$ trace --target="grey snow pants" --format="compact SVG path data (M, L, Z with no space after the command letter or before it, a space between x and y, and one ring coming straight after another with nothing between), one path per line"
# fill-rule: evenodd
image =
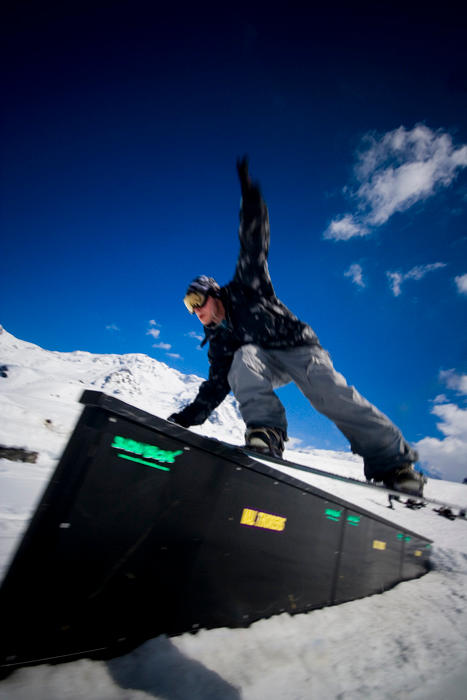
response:
M248 343L235 352L228 378L231 389L239 404L242 417L248 427L268 426L281 429L287 436L287 421L284 407L273 390L293 381L308 399L315 409L332 420L349 441L353 452L363 457L366 479L378 478L400 464L417 461L418 455L405 440L400 431L384 414L358 393L354 387L348 386L344 376L335 371L328 352L318 345L279 349L266 349Z

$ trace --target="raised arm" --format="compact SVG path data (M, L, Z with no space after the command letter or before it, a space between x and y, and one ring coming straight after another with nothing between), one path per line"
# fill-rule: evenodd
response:
M259 185L252 183L248 166L248 161L245 157L237 161L237 170L240 182L242 197L239 232L240 250L234 280L242 284L249 286L262 295L267 297L275 295L271 281L268 268L268 259L270 235L268 210L260 191Z

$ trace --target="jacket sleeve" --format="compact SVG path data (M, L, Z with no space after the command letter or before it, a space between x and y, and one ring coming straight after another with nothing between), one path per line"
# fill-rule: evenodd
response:
M240 224L239 228L240 250L235 274L234 281L252 288L262 296L274 296L274 291L268 269L268 259L270 235L268 210L257 185L252 185L243 192L242 204L240 211Z
M223 401L230 391L230 386L228 382L228 374L232 360L232 355L227 355L215 360L211 360L208 379L201 384L196 397L193 402L180 411L176 416L176 422L184 427L202 424L209 416L216 407Z

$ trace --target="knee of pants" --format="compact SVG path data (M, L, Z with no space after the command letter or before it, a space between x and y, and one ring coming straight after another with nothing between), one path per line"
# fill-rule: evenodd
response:
M259 356L261 349L257 346L253 344L249 344L240 347L234 354L228 377L230 382L230 376L235 374L241 367L242 371L245 367L255 371L260 371L264 368L264 364L261 360Z

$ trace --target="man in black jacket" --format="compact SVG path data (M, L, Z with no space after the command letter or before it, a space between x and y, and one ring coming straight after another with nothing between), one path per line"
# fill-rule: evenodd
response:
M393 423L346 382L345 378L334 370L329 354L321 346L313 329L301 321L276 297L269 273L267 260L270 240L268 211L257 184L252 183L248 170L248 163L245 157L237 165L242 194L239 235L240 251L234 278L223 288L211 277L199 276L189 285L184 301L189 311L197 315L206 330L203 345L209 341L210 376L201 385L195 400L181 411L170 416L169 420L184 427L201 424L232 390L239 403L240 411L246 424L245 443L250 449L280 457L287 439L287 422L284 408L273 389L294 381L314 407L333 421L350 442L352 451L363 457L366 478L384 482L388 487L418 495L422 495L424 479L411 465L419 458Z

